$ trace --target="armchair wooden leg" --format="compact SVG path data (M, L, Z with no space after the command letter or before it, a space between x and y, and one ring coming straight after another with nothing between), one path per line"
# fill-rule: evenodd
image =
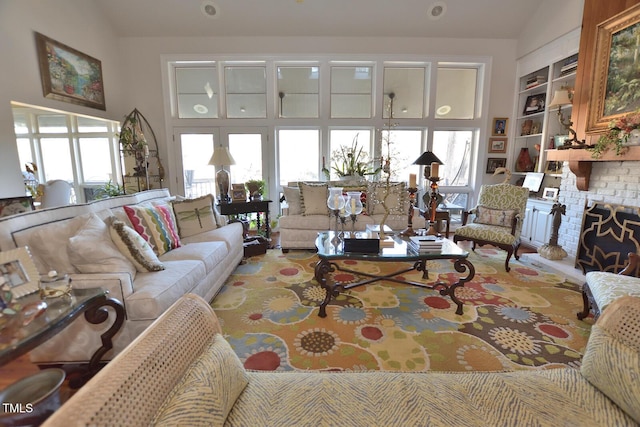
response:
M582 288L583 308L582 312L578 312L576 317L580 320L582 320L588 316L590 312L590 304L589 299L587 295L585 287L588 285L585 283Z
M513 254L513 250L511 249L512 250L507 250L507 254L505 262L505 271L508 272L510 271L509 261Z

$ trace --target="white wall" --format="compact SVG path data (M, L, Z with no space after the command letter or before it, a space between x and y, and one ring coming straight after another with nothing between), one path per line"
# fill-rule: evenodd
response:
M134 107L139 109L151 123L158 137L161 157L166 160L175 153L166 132L171 127L165 122L161 60L162 55L185 54L316 54L430 54L488 56L492 58L489 107L485 117L487 129L493 117L508 117L512 110L516 58L564 33L557 21L572 22L566 26L574 28L576 19L579 25L582 9L582 0L543 0L540 12L532 16L531 25L526 27L519 41L510 40L390 38L310 38L306 37L286 38L117 38L92 2L84 0L58 0L45 2L36 0L0 0L0 52L4 59L0 84L0 183L0 197L22 194L23 190L10 106L10 100L120 121ZM101 60L104 74L107 112L43 98L42 94L33 31L37 31ZM175 170L169 167L167 180L173 192ZM478 169L484 170L485 153L480 154ZM482 179L489 181L502 179L481 175ZM483 135L481 143L485 143L487 135Z
M30 0L0 0L0 55L3 59L0 71L0 152L0 197L24 196L24 188L17 150L10 102L14 101L87 115L112 119L120 121L130 103L126 99L119 59L118 40L98 12L92 1L80 0L58 0L52 1ZM107 110L103 111L44 98L41 83L36 51L34 31L38 32L100 60L102 64Z
M580 28L582 24L582 20L584 4L584 0L541 0L539 7L523 29L518 39L517 52L517 57L519 58L531 52L571 31L576 28Z

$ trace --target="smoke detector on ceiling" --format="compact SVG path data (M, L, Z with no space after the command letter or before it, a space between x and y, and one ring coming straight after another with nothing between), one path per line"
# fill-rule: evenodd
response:
M204 15L210 18L217 18L219 15L219 10L217 5L213 2L209 0L206 0L202 2L201 6L201 10Z
M433 3L429 6L428 13L429 19L434 20L438 20L442 18L445 14L447 10L447 4L441 1L438 1Z

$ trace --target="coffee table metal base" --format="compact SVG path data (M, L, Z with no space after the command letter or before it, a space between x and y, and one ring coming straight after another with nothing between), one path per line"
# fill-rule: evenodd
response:
M315 279L326 292L326 296L320 306L319 317L326 317L326 307L333 297L337 297L341 291L383 280L436 290L443 296L448 295L457 306L456 314L463 315L463 304L455 295L455 290L473 278L475 274L475 267L465 258L456 258L454 262L454 268L459 273L467 272L467 275L451 285L440 281L437 281L430 284L404 280L397 277L397 276L413 270L424 272L422 278L428 280L428 271L426 267L426 259L416 261L412 266L397 271L390 274L380 276L359 271L355 271L345 268L334 262L321 258L315 266ZM336 271L342 271L370 278L358 282L345 285L333 281L332 283L328 280L329 274ZM382 261L381 258L376 261Z

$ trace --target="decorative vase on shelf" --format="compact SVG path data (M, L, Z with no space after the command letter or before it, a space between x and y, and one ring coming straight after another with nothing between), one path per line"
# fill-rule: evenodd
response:
M529 172L534 170L534 165L528 149L528 147L522 147L516 161L516 166L515 168L516 172Z

